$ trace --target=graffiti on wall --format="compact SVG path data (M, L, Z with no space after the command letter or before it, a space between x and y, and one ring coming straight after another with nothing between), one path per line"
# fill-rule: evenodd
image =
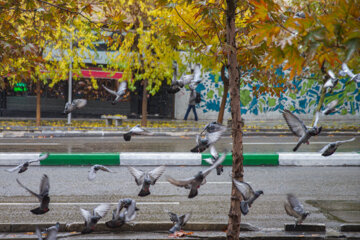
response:
M288 89L278 97L267 94L259 95L257 98L253 96L252 92L253 86L250 84L243 84L240 89L241 110L241 114L250 114L257 115L261 113L276 112L281 112L285 109L289 109L289 110L299 114L311 114L314 110L320 97L321 86L314 80L294 80L295 91L291 91ZM339 104L338 111L331 114L337 114L344 115L349 114L353 115L360 112L360 83L352 82L348 82L347 79L341 79L332 93L327 92L324 102L324 106L335 99L339 99ZM219 112L222 94L224 89L221 79L218 81L215 80L215 76L209 73L205 73L203 76L204 80L199 85L196 90L201 93L203 101L199 104L198 109L204 113L215 112ZM226 111L230 112L230 97L228 92L228 96L226 106Z

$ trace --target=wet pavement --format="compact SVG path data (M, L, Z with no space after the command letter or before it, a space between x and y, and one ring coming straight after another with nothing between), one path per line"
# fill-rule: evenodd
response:
M34 139L28 138L0 138L0 152L63 152L67 153L98 152L189 152L195 145L195 136L181 136L167 137L153 136L149 137L143 136L134 136L130 142L126 142L122 137L82 137L60 138L38 138ZM280 152L291 152L297 141L297 137L293 136L244 136L243 140L244 152L248 153L253 152L261 152L265 153ZM318 136L310 139L310 145L303 144L297 152L317 152L328 143L340 140L350 139L353 136ZM345 152L360 151L360 137L357 137L355 141L343 145L339 147L337 152ZM215 145L219 152L225 149L232 150L232 141L231 137L224 137Z
M231 181L230 174L231 168L226 166L223 175L217 176L214 171L208 176L206 184L199 189L199 195L191 200L187 198L189 191L169 184L165 179L165 175L170 175L176 179L191 177L205 167L167 167L166 172L151 189L151 195L143 198L137 196L139 189L126 167L111 167L115 173L99 172L97 178L93 182L87 181L88 167L73 166L69 167L59 167L31 166L29 170L21 174L5 172L6 167L0 167L0 213L0 223L42 223L58 221L64 223L79 222L83 221L79 209L80 207L91 210L99 203L106 202L112 203L113 209L120 198L130 197L136 200L140 209L135 222L169 222L167 211L172 211L178 213L192 212L191 222L227 223L230 200ZM253 205L248 215L242 218L242 222L251 224L261 229L266 228L283 228L284 223L293 223L293 219L285 214L283 203L287 193L294 193L311 213L305 223L325 223L328 228L337 229L342 223L360 223L360 168L356 167L283 167L245 167L245 181L249 182L255 190L262 189L264 193ZM38 205L37 200L17 184L16 178L31 189L37 191L42 174L48 174L50 181L50 211L44 215L34 215L29 211ZM111 218L109 213L102 222ZM142 169L152 169L148 167L138 167Z

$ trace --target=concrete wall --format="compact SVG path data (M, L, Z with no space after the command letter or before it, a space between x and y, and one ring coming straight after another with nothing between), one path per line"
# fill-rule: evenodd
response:
M294 80L293 83L296 89L291 91L288 89L278 97L268 94L264 94L255 98L253 95L253 86L250 84L242 85L240 90L241 106L241 114L244 119L255 120L272 120L283 119L281 114L284 109L288 109L299 115L303 119L311 119L316 106L320 98L320 86L313 80ZM360 119L360 83L352 82L346 85L347 79L341 79L333 93L326 93L325 104L326 104L337 98L340 100L338 112L334 113L327 117L329 119ZM203 80L196 90L201 93L202 98L202 102L196 106L197 113L200 120L216 120L219 111L223 87L222 80L215 81L215 77L208 73L203 74ZM184 88L179 92L175 94L175 119L183 119L187 108L190 91ZM224 120L231 118L230 109L230 97L228 93ZM191 112L188 119L194 119L192 112ZM257 83L255 87L260 87Z

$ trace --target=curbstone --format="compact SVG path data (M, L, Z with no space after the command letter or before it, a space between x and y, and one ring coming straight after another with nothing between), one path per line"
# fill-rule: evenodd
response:
M25 160L29 160L38 158L39 157L41 153L31 152L27 153L0 153L0 165L17 165ZM33 162L32 165L40 165L40 163L38 162Z
M293 224L286 224L284 225L284 229L285 231L298 232L325 232L326 230L326 228L325 224L297 224L299 225Z
M201 165L201 154L196 153L184 152L128 152L120 153L120 165Z
M279 165L286 166L360 166L360 154L355 152L351 152L335 153L333 155L326 157L323 156L319 153L304 152L298 153L290 153L284 152L279 154Z
M40 162L40 165L45 165L49 166L56 165L92 165L96 164L111 165L120 165L119 153L73 153L69 154L65 153L50 153L48 157Z
M343 232L360 232L360 224L342 224L340 227L340 231Z
M244 158L243 165L250 166L258 166L262 165L269 166L278 166L279 164L279 154L275 153L270 153L266 154L262 153L244 153L243 156ZM223 161L222 165L227 166L231 166L232 164L232 153L228 153L225 158L224 163ZM202 160L201 165L211 165L204 160L204 159L208 158L212 158L210 153L202 153Z
M0 232L11 232L11 224L1 223L0 224Z

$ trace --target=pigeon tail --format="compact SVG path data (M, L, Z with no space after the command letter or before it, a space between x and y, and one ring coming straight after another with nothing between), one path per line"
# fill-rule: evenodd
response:
M298 149L302 143L301 141L297 143L297 144L293 149L294 152L298 150Z
M189 151L196 153L200 153L204 151L208 147L204 146L199 147L201 146L197 146L195 147Z
M142 188L138 195L139 196L144 197L148 195L150 195L150 193L149 189L144 189Z
M105 221L105 225L110 228L116 228L120 227L124 225L124 221L120 220L111 220L106 222Z
M176 224L168 231L171 233L176 233L174 232L181 230L179 229L178 229Z
M220 165L217 167L216 168L217 175L221 175L221 174L223 171L223 167L224 166Z
M42 209L39 207L31 210L30 210L33 214L37 215L41 215L44 214L50 210L47 208L46 209Z
M198 191L196 188L192 188L190 191L189 196L188 194L188 198L194 198L196 195L197 197Z
M247 202L245 201L241 201L240 204L240 209L243 215L247 215L247 214L249 211L249 207Z
M123 136L124 140L126 141L130 141L131 139L131 133L129 132L130 133L125 133Z

